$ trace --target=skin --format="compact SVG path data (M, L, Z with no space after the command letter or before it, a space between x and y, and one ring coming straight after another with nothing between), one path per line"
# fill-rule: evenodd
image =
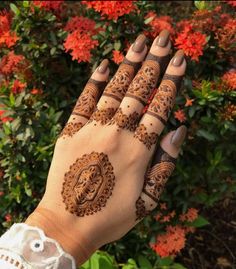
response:
M161 146L163 150L176 159L180 150L180 145L183 141L186 131L179 131L178 137L172 141L176 131L169 132L160 142L158 138L148 148L144 142L135 135L140 124L144 125L148 134L155 133L158 137L164 129L164 125L160 118L147 113L143 114L144 104L139 99L127 94L134 80L141 76L146 76L146 80L143 86L148 85L150 79L157 81L160 77L163 62L144 60L149 48L145 45L142 51L137 52L132 49L133 43L126 56L127 60L136 63L144 61L135 78L136 70L128 64L121 64L117 73L118 77L126 72L128 76L122 88L123 96L121 100L105 94L100 97L103 89L90 81L85 87L85 99L90 101L89 106L93 108L88 111L83 102L78 101L76 111L86 111L86 117L79 113L72 114L68 122L77 126L72 135L62 134L57 141L47 181L46 191L39 205L26 221L27 224L40 227L45 231L46 235L57 240L67 252L74 256L79 266L97 249L103 245L118 239L127 233L138 222L136 201L142 196L145 211L150 211L156 206L156 202L152 201L149 196L143 194L144 180L147 169L152 160L155 156L157 145ZM97 205L98 195L105 195L105 203L101 205L99 210L92 209L89 214L72 213L66 206L67 200L66 195L63 196L63 188L69 184L68 175L73 171L72 179L75 184L75 192L71 191L72 198L77 197L77 203L78 209ZM119 107L128 118L132 113L136 112L135 125L131 129L120 127L114 119ZM171 45L170 40L165 47L156 45L158 36L154 41L150 51L153 55L161 57L166 56L170 53ZM186 62L184 58L179 66L174 66L171 60L165 72L170 75L183 76L186 68ZM109 67L102 74L97 67L91 78L96 81L107 82L109 74ZM105 112L109 109L109 118L105 123L101 121L97 117L93 118L93 110L104 111L104 116L108 116ZM140 89L137 83L132 88L132 94L139 96ZM106 196L102 191L102 187L110 185L110 194ZM144 66L152 67L154 71L152 75L144 72ZM171 86L173 101L177 90L175 86ZM148 96L150 96L154 88L149 86ZM112 79L108 87L113 87L115 83ZM165 38L166 33L161 33L159 37ZM171 82L162 81L162 85L168 83L172 85ZM182 52L177 52L178 57ZM168 106L168 102L163 105Z

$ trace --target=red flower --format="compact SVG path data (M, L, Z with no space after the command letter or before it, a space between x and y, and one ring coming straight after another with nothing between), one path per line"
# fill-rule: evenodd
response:
M185 214L181 214L179 218L181 220L179 221L186 222L184 221L191 222L192 222L198 218L198 210L194 208L189 208L187 212Z
M206 43L207 43L206 39L206 35L199 32L194 32L191 25L187 25L189 26L185 26L184 30L179 34L175 41L175 44L178 49L183 49L186 55L191 57L192 60L198 61L200 55L203 55L203 49Z
M223 83L224 81L226 85L232 90L236 90L236 70L231 70L227 72L222 76Z
M60 0L58 1L33 1L34 5L39 7L47 11L51 11L58 10L62 7L61 6L64 1L65 0Z
M2 46L6 46L9 48L13 46L19 38L17 37L15 32L11 31L11 16L9 12L3 11L4 12L0 12L0 47Z
M186 239L185 236L185 231L183 227L179 226L168 226L165 234L158 235L156 240L156 244L152 247L156 252L159 256L164 257L171 256L175 256L180 250L184 248Z
M174 113L174 117L182 123L182 122L186 121L186 117L185 112L181 109L180 109L175 112Z
M4 108L4 106L0 104L0 121L4 122L2 123L7 122L13 120L13 118L9 117L4 117L4 115L6 111ZM0 169L0 179L2 176L2 172Z
M34 95L37 95L42 94L43 91L41 89L33 88L30 93Z
M20 93L25 89L26 85L26 83L24 83L16 79L14 82L11 90L13 94L14 93L15 94Z
M145 18L147 19L150 18L154 18L148 23L151 27L151 31L145 33L146 35L151 37L154 38L163 30L165 29L168 30L172 35L174 32L174 30L172 26L172 18L169 16L162 16L158 17L156 13L152 11L148 13Z
M112 20L116 20L119 18L118 17L128 14L136 9L136 7L133 3L133 1L82 1L82 3L87 5L88 8L92 8L97 11L101 13L103 15L107 15L109 20L110 19Z
M236 7L236 2L234 1L226 0L224 1L228 3L228 4L234 6L232 7Z
M113 58L112 59L116 64L120 64L123 60L124 59L124 55L119 51L115 50L113 50L112 55L113 53Z
M20 63L24 60L25 60L25 57L22 55L16 55L13 50L6 55L3 56L0 63L0 73L1 73L6 76L18 71L20 67Z
M192 99L186 98L185 108L186 107L188 107L193 105L193 103L194 99Z
M98 46L98 41L96 40L91 39L89 35L85 33L81 33L81 30L77 30L72 33L68 35L64 43L64 47L66 52L71 51L70 53L72 56L72 60L76 60L80 63L81 62L89 62L91 58L91 50Z
M12 217L11 214L7 214L6 216L5 214L5 218L6 222L11 222L12 221Z
M76 16L76 17L71 18L67 23L64 29L66 30L64 31L72 32L78 30L79 30L84 33L88 33L88 32L92 35L96 35L99 30L100 29L95 29L96 23L95 21L85 17L79 16L81 17Z
M4 192L2 191L0 191L0 197L4 195Z

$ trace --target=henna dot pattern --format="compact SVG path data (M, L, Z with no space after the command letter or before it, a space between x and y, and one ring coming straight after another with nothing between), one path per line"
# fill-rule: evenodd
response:
M86 215L91 215L99 211L106 206L107 200L111 197L112 193L115 183L115 176L113 171L113 167L110 162L107 155L103 153L92 152L92 153L83 155L82 157L77 159L75 163L71 165L69 171L65 173L62 191L61 194L67 210L71 213L77 215L78 217L82 217Z
M152 132L149 134L145 125L144 124L140 124L137 128L134 134L134 137L138 139L139 139L140 143L141 142L150 150L152 145L156 144L158 137L158 133Z
M82 128L83 124L80 122L72 123L74 122L70 122L66 124L59 137L66 136L72 137L72 136L76 133Z

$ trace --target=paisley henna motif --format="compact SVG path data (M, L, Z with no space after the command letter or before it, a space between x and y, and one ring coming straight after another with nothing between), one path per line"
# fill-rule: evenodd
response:
M100 95L101 90L99 89L100 87L96 85L99 84L99 82L97 83L95 84L94 80L92 81L91 82L91 78L86 85L84 90L81 94L73 110L72 115L77 115L82 116L88 119L89 119L91 115L96 107L97 102ZM100 82L101 83L105 84L104 83L104 82Z
M172 173L175 167L176 161L176 159L172 157L160 147L159 147L156 154L155 158L152 163L152 167L148 169L147 173L146 173L144 182L143 193L147 195L150 199L156 203L157 203L164 188L165 184L169 177ZM148 212L147 205L144 204L147 202L142 203L142 208L140 205L140 201L141 197L137 200L136 205L136 209L137 219L139 219ZM139 208L137 208L137 204L139 200Z
M92 115L89 121L87 122L89 123L93 121L94 120L101 123L103 125L107 124L112 118L115 113L116 109L114 108L105 108L107 109L96 110Z
M59 136L59 137L66 136L72 137L72 136L82 128L83 124L84 123L78 122L74 123L72 122L68 122L65 126L60 135Z
M119 129L125 129L130 131L134 131L136 128L140 117L139 113L135 112L131 113L128 117L127 115L123 113L121 108L119 108L116 113L115 115L112 119L109 124L110 125L116 124L117 125Z
M141 142L150 150L152 145L156 144L158 137L158 133L152 132L149 134L148 135L147 129L144 124L140 124L137 128L134 135L135 138L139 139L140 143Z
M62 192L63 203L64 202L66 206L66 210L75 215L82 217L86 215L91 215L99 211L106 206L107 201L110 197L115 184L115 177L112 166L109 160L107 155L103 153L92 152L92 153L83 155L81 158L77 159L75 163L71 165L69 171L65 174Z
M148 108L147 112L146 113L151 115L157 118L158 119L165 125L168 118L170 112L173 107L175 99L176 93L176 88L173 82L165 79L159 87L151 103Z
M104 91L103 95L106 96L111 97L115 99L120 102L123 98L133 77L134 70L132 66L124 64L122 64L116 73L108 84Z
M127 97L131 97L136 99L138 100L144 105L146 104L151 94L155 87L159 73L159 65L156 63L152 61L146 61L145 63L139 71L131 83L126 94Z

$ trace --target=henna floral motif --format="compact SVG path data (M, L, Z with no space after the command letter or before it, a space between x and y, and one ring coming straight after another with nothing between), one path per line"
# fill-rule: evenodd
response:
M140 196L136 202L136 217L137 215L136 221L143 219L145 217L150 214L150 211L146 210L145 206L145 202Z
M89 121L88 122L88 123L93 121L94 120L101 123L103 125L107 124L112 118L115 113L116 109L114 108L105 108L107 109L96 110L92 115Z
M89 119L95 108L98 100L100 91L96 85L94 83L88 82L84 90L81 94L73 110L72 115L77 115L82 116L88 119Z
M116 113L114 117L112 119L109 124L110 125L116 124L120 129L125 129L130 131L134 131L136 129L137 125L138 122L140 117L139 113L135 112L134 112L127 116L127 115L123 113L121 108L119 108Z
M149 134L145 125L144 124L140 124L137 128L134 135L135 138L139 139L140 143L141 142L150 150L152 145L156 144L158 137L158 133L152 132Z
M150 199L157 203L164 188L165 184L169 177L172 173L175 167L176 161L176 159L172 157L160 147L159 147L156 154L155 159L153 162L153 167L149 168L145 176L143 191L143 193L147 195ZM137 200L136 204L136 211L137 219L141 219L148 211L147 206L145 201L141 203L139 200L141 197ZM137 207L138 203L139 207Z
M176 88L173 82L165 80L160 86L157 91L151 103L148 108L147 112L146 113L151 115L157 118L165 125L168 118L170 112L173 107L176 93Z
M121 66L108 84L104 91L103 95L106 96L112 97L118 101L119 101L120 103L123 98L133 77L133 67L131 66L125 65L126 67L125 69L124 65L122 66Z
M83 123L79 122L74 123L72 122L68 122L65 126L61 133L59 137L66 136L67 136L71 137L81 129L83 125Z
M107 155L103 153L92 152L92 153L83 155L81 158L77 159L75 163L70 166L70 169L65 175L62 192L63 201L66 205L66 209L71 213L76 215L80 217L87 215L91 215L101 210L106 205L107 201L112 194L113 189L115 184L115 177L112 166L109 160Z
M144 105L146 104L152 92L155 87L159 73L159 65L156 63L152 61L148 61L145 65L143 65L131 83L128 89L126 96L134 98L138 100Z

